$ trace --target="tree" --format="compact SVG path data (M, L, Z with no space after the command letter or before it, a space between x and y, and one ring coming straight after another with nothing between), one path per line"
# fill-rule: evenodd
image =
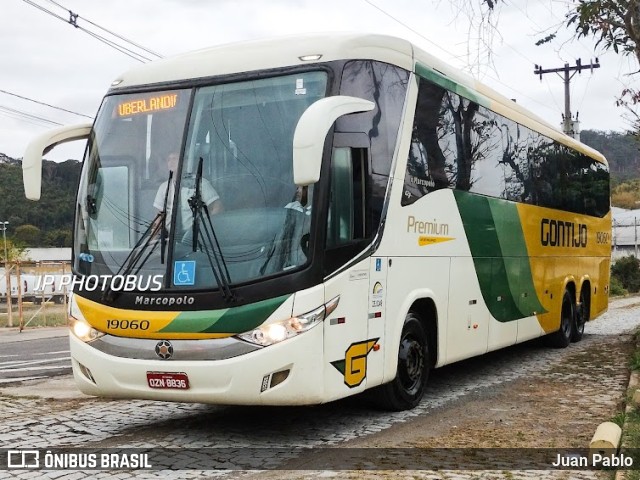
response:
M575 26L577 37L593 37L597 40L596 45L601 45L607 50L612 49L617 53L621 53L625 55L633 55L640 65L640 0L581 0L574 10L567 15L567 27Z
M14 239L20 243L29 246L37 246L40 244L41 232L40 228L30 224L21 225L15 228L14 235Z
M606 50L612 50L619 54L633 56L640 67L640 0L580 0L566 13L564 27L575 30L576 38L590 37L596 40L596 45ZM617 100L617 104L625 109L634 135L640 135L640 112L636 109L640 104L640 91L634 88L624 88ZM480 0L480 6L487 8L490 12L495 10L501 0ZM482 14L479 21L483 26L491 28L498 24L485 20L492 17ZM537 45L546 44L555 38L557 34L553 33L537 42ZM459 5L466 6L472 0L457 0ZM632 73L639 74L640 70Z
M53 247L70 247L72 244L72 231L69 229L55 229L48 232L44 235L44 239L42 243L45 245Z
M640 66L640 0L581 0L574 10L567 15L567 27L575 27L576 37L592 37L596 39L596 45L621 54L634 56L636 61ZM633 132L640 132L640 114L635 108L640 102L640 91L634 88L625 88L617 101L618 106L624 107L628 114Z
M20 260L23 255L25 249L22 245L17 244L9 238L6 239L7 253L7 257L9 262ZM3 264L5 261L5 254L4 243L3 239L0 239L0 256L0 260Z

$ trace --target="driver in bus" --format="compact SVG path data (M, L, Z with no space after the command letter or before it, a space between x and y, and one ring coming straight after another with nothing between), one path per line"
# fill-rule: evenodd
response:
M166 210L167 219L171 218L172 211L177 169L179 161L179 153L171 152L167 158L167 166L169 171L173 172L170 187L168 180L162 183L159 187L153 203L154 208L159 212L163 211L167 189L169 187L169 193L167 201ZM188 200L195 194L195 182L186 182L186 179L182 179L180 191L180 214L182 230L186 230L191 227L193 220L193 215ZM219 195L209 181L203 178L201 181L201 196L204 203L207 207L210 214L215 214L221 212L223 208ZM169 228L169 222L167 222L167 228Z

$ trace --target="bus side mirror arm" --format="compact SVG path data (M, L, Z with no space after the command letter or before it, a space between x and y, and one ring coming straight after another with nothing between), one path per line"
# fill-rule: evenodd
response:
M26 198L30 200L39 200L41 195L42 165L43 156L56 146L68 142L77 140L88 139L92 128L92 124L80 124L54 129L46 132L33 139L28 145L25 151L22 161L23 181Z
M373 110L376 105L372 102L361 98L346 96L333 96L320 99L307 108L298 121L293 138L293 171L294 183L299 186L305 186L313 184L319 180L325 139L334 122L340 117L348 114Z

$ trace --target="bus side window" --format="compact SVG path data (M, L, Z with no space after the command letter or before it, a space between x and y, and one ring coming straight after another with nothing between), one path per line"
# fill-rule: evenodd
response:
M339 147L333 149L331 173L330 203L327 224L327 248L339 247L368 237L370 226L367 220L368 205L366 200L367 170L367 149L361 148Z

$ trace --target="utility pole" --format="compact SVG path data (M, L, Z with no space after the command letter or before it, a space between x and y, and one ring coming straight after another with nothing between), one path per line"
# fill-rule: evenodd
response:
M7 316L8 314L7 323L7 327L13 327L12 311L12 307L11 302L12 302L11 291L11 283L10 270L8 266L8 255L7 248L6 235L7 225L10 223L7 221L1 222L4 242L4 261L6 284L6 290L5 299L7 303Z
M583 69L590 69L592 73L594 68L600 68L599 60L596 57L595 64L591 61L589 65L582 65L581 59L578 59L575 66L570 66L566 62L562 68L544 69L540 65L535 65L534 74L538 74L542 81L542 75L548 73L564 73L561 77L564 81L565 99L565 111L563 117L563 132L568 135L579 140L579 122L577 113L575 121L572 118L570 103L570 81L576 73L581 73Z

